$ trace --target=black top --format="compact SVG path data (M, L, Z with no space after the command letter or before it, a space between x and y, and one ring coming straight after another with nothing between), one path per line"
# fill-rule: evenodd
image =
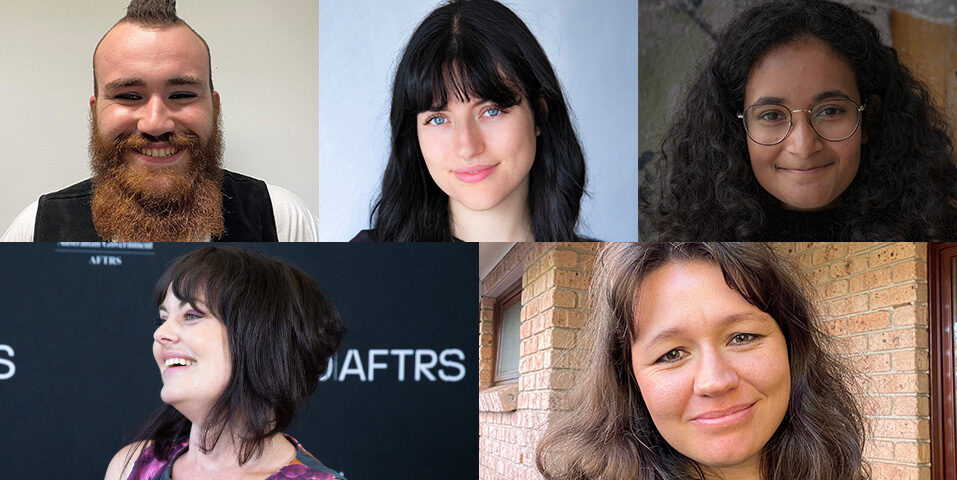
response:
M838 241L847 240L846 234L843 230L842 215L837 208L812 212L804 212L789 210L779 207L771 207L765 206L766 220L766 229L760 236L759 240L764 241Z
M355 235L349 242L376 242L381 241L376 234L374 229L368 229L366 230L362 230ZM453 238L453 242L463 242L462 240L457 238Z
M272 205L265 182L239 174L223 170L222 190L225 233L214 241L278 241ZM39 200L34 232L34 241L102 241L93 224L91 207L92 195L92 179L88 179L62 190L41 196Z

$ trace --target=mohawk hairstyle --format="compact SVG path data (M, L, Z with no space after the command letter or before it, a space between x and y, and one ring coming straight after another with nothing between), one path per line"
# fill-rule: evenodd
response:
M127 15L120 21L127 21L146 26L167 26L182 22L176 13L176 0L132 0L127 9Z

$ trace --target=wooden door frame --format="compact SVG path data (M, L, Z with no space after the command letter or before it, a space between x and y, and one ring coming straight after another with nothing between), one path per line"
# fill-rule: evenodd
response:
M953 258L957 256L957 243L930 243L928 247L928 272L930 309L929 324L930 350L930 382L931 470L931 479L936 480L957 480L957 444L955 412L954 309Z

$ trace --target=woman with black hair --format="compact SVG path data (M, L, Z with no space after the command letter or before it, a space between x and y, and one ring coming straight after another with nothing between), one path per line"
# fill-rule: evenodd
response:
M714 51L689 89L688 97L664 138L658 165L658 192L643 191L643 206L662 240L940 240L957 238L957 173L945 118L930 100L926 87L900 62L895 50L882 44L876 27L846 5L822 0L784 0L759 5L740 14L718 38Z
M344 476L324 466L291 437L282 433L290 424L298 407L311 395L345 331L333 306L309 276L293 266L243 250L206 247L179 258L160 278L154 291L159 311L152 352L163 379L161 396L165 404L149 421L133 443L120 450L110 462L105 479L158 480L201 478L335 480Z
M372 229L360 232L353 241L580 241L576 231L585 181L584 156L570 119L561 87L544 51L525 24L510 9L493 0L452 0L430 13L416 29L404 51L395 76L390 119L392 133L390 158L383 177L381 192L371 213Z

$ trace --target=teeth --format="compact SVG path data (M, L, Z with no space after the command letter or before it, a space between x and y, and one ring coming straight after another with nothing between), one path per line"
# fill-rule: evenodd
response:
M170 147L165 148L146 148L139 150L143 154L152 157L162 158L171 156L177 152L176 148Z
M174 365L190 366L196 362L191 361L181 358L170 358L165 361L165 365L168 367Z

